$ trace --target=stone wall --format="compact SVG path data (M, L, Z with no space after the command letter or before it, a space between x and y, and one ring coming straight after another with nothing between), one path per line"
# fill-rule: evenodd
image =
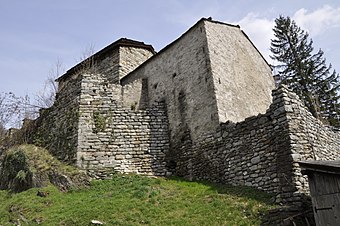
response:
M76 78L80 75L85 74L100 74L106 76L109 82L113 84L120 84L120 79L140 65L156 53L151 45L145 45L144 43L128 39L122 38L113 43L87 58L70 69L63 75L57 79L58 83L58 92L63 92L63 89L68 86L68 82Z
M309 193L307 176L302 176L299 164L296 162L303 160L340 160L340 130L329 126L325 125L314 117L312 115L302 103L295 93L290 92L288 95L288 99L286 102L287 114L289 129L291 156L293 160L292 168L294 185L300 192Z
M135 82L144 79L145 83L142 90L147 92L146 96L149 105L155 102L164 100L167 105L171 136L171 143L178 146L185 136L190 136L193 143L200 136L208 132L214 132L220 123L229 120L236 122L241 121L250 116L265 112L271 102L271 91L274 87L274 82L271 75L271 69L264 59L247 37L237 26L225 24L213 21L202 19L179 38L166 47L153 57L121 80L124 89Z
M123 102L121 87L119 83L121 77L135 68L152 56L154 52L148 47L126 46L131 44L135 45L136 41L122 39L117 41L118 44L113 43L111 47L100 51L74 67L58 79L59 84L55 102L51 108L47 109L42 109L38 118L25 125L22 130L17 133L18 142L27 142L36 144L40 146L48 148L51 153L60 159L76 165L79 138L82 131L77 124L84 123L80 116L83 105L92 105L93 110L102 103L108 103L108 107L115 107ZM92 101L84 103L83 102L90 99ZM134 95L141 95L135 91ZM118 46L122 42L124 46Z
M80 160L77 157L84 133L84 129L88 123L89 118L97 117L97 119L101 117L101 111L110 111L122 106L123 101L120 83L120 78L140 65L154 54L153 48L143 43L125 39L121 39L100 51L72 68L57 80L59 84L55 102L51 108L40 110L40 116L35 120L31 121L27 121L22 129L15 134L16 143L33 143L46 148L54 155L64 161L75 164ZM141 92L134 86L132 94L125 94L127 100L128 96L141 97ZM84 111L85 107L91 108L91 112ZM139 107L130 105L130 109ZM155 112L155 106L150 111ZM142 116L141 122L146 122ZM144 115L150 113L148 112L141 113ZM151 119L150 124L154 124Z
M147 99L147 93L145 94L143 93L142 95L142 80L137 80L127 85L122 88L122 104L125 108L136 109L141 109L141 104L143 105L142 109L143 108L147 107L148 103L145 104L143 100L144 99Z
M265 113L271 103L271 90L275 88L270 67L261 54L242 31L239 26L227 25L222 23L205 21L205 27L207 38L208 48L208 52L214 83L218 109L219 119L220 122L232 121L237 122L242 121L246 118L261 113Z
M116 172L129 173L134 172L149 175L158 175L162 176L166 175L164 157L169 148L168 125L165 107L163 103L156 103L152 106L144 110L139 110L130 107L124 108L119 100L121 92L121 87L117 85L109 83L106 77L102 75L87 74L83 76L81 99L80 97L80 111L78 139L77 164L80 168L85 169L97 176L107 176L111 173Z
M189 135L184 139L180 145L171 147L170 151L166 157L169 170L178 175L191 179L208 180L223 183L251 186L277 195L276 200L280 203L298 206L302 205L301 199L308 185L299 170L296 160L304 160L313 158L311 145L314 145L314 150L320 158L331 159L340 157L340 133L331 130L312 117L302 105L296 95L288 91L284 86L279 89L273 91L273 102L265 114L254 116L236 124L231 122L222 123L215 132L202 135L196 142L192 142ZM303 130L304 125L309 132Z
M119 56L120 60L119 65L119 79L121 79L129 73L135 69L148 59L154 55L153 53L146 49L125 46L121 46L119 49Z
M207 44L203 21L202 20L177 40L165 48L134 71L121 80L124 88L135 81L144 79L144 90L147 90L148 104L151 105L156 102L165 101L168 113L171 136L171 142L180 142L183 136L189 131L194 140L201 133L208 131L214 131L218 126L218 118L214 87L209 64Z
M124 46L118 46L109 51L105 51L104 53L97 57L95 55L90 57L84 61L83 65L80 65L76 71L76 73L83 74L83 73L100 74L106 76L110 83L118 84L120 83L120 79L140 65L152 56L154 54L148 50L143 48Z
M150 175L167 175L171 173L191 179L206 180L229 184L250 186L276 194L276 201L283 204L300 206L303 194L307 193L308 186L306 177L302 176L297 161L312 159L340 159L340 133L324 125L313 117L301 103L297 96L284 87L274 90L271 97L267 95L272 84L268 74L268 66L264 60L254 59L262 57L246 40L239 28L206 20L201 20L180 38L151 58L152 51L136 47L122 46L101 56L101 62L89 62L90 68L79 68L61 79L61 83L55 104L50 109L42 110L39 118L26 124L19 132L23 142L34 143L47 148L60 159L85 169L95 177L105 177L115 172L128 173L132 172ZM228 38L231 33L240 38L232 41L232 46L247 45L236 49L229 46ZM253 64L260 65L258 69L253 69ZM256 77L263 72L263 78Z
M110 83L112 83L119 84L120 76L119 70L120 70L119 64L120 62L120 58L119 47L117 47L112 50L101 55L100 60L96 60L94 57L90 57L89 65L85 65L85 70L82 70L81 73L87 73L100 74L104 75L108 78Z
M172 147L166 159L176 165L174 173L191 178L203 180L209 180L236 185L243 185L252 186L268 192L277 192L279 185L277 168L278 158L277 154L278 150L285 152L288 147L283 147L287 143L289 146L289 141L286 118L279 91L273 92L274 101L267 113L260 115L251 117L242 122L236 123L230 122L222 123L215 132L206 134L201 136L198 141L194 143L187 140L178 146Z
M81 76L75 76L70 78L68 82L62 90L63 91L58 93L53 106L47 109L41 109L39 117L34 120L26 120L22 128L14 133L12 137L12 141L17 144L30 143L49 149L50 153L57 157L58 159L71 164L75 164L76 160L78 139L77 135L78 131L79 105L81 85Z

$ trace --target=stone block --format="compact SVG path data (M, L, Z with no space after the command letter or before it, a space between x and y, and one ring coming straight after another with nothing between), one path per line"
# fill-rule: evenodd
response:
M253 157L251 160L252 165L253 164L257 164L260 163L261 159L260 156L255 156L257 157Z
M124 155L116 155L115 158L117 160L123 160L125 158Z

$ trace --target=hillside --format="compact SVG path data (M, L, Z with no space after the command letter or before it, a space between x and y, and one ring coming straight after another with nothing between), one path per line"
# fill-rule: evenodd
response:
M61 162L52 156L46 149L31 145L21 145L10 148L0 155L0 189L6 189L12 192L21 192L33 187L44 187L50 184L55 185L60 190L66 191L72 188L85 186L88 184L89 180L85 173L76 168Z
M92 181L90 187L63 192L51 185L44 188L33 188L20 193L12 194L6 191L0 191L0 225L90 225L91 220L97 220L106 225L261 225L261 214L272 208L269 195L250 188L242 187L221 186L208 183L190 182L176 178L167 179L159 178L150 178L134 175L115 175L112 180L100 181ZM38 191L46 195L46 197L37 196Z

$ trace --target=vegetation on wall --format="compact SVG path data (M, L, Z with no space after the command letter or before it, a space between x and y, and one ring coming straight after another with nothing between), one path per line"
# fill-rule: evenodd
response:
M94 111L96 112L93 112L93 116L94 126L93 131L94 133L103 132L106 128L106 119L105 115L98 111Z
M58 156L58 158L67 162L72 163L75 157L76 141L73 135L77 134L77 126L79 114L77 108L71 108L67 109L63 112L59 112L59 109L53 107L44 111L40 118L37 119L36 124L36 130L32 133L32 137L29 143L32 143L38 146L47 148L53 155Z
M133 111L137 110L137 106L138 104L139 103L135 102L130 105L130 109Z
M42 109L40 112L40 117L34 120L25 120L21 129L19 130L14 130L10 135L5 137L5 139L0 140L0 144L7 148L15 145L26 144L33 144L47 149L55 156L59 159L69 163L74 163L75 161L77 140L76 139L79 114L77 108L69 108L61 112L60 109L54 106L47 109Z

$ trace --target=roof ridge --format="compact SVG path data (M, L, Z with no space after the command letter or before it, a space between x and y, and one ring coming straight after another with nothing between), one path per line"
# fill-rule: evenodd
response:
M79 67L86 62L91 58L99 59L97 58L99 58L111 50L115 48L123 46L128 47L132 47L148 49L150 51L154 54L156 54L156 52L151 44L146 44L143 42L123 37L110 44L82 61L77 64L68 70L62 75L55 80L57 82L67 78L70 74L74 73Z

